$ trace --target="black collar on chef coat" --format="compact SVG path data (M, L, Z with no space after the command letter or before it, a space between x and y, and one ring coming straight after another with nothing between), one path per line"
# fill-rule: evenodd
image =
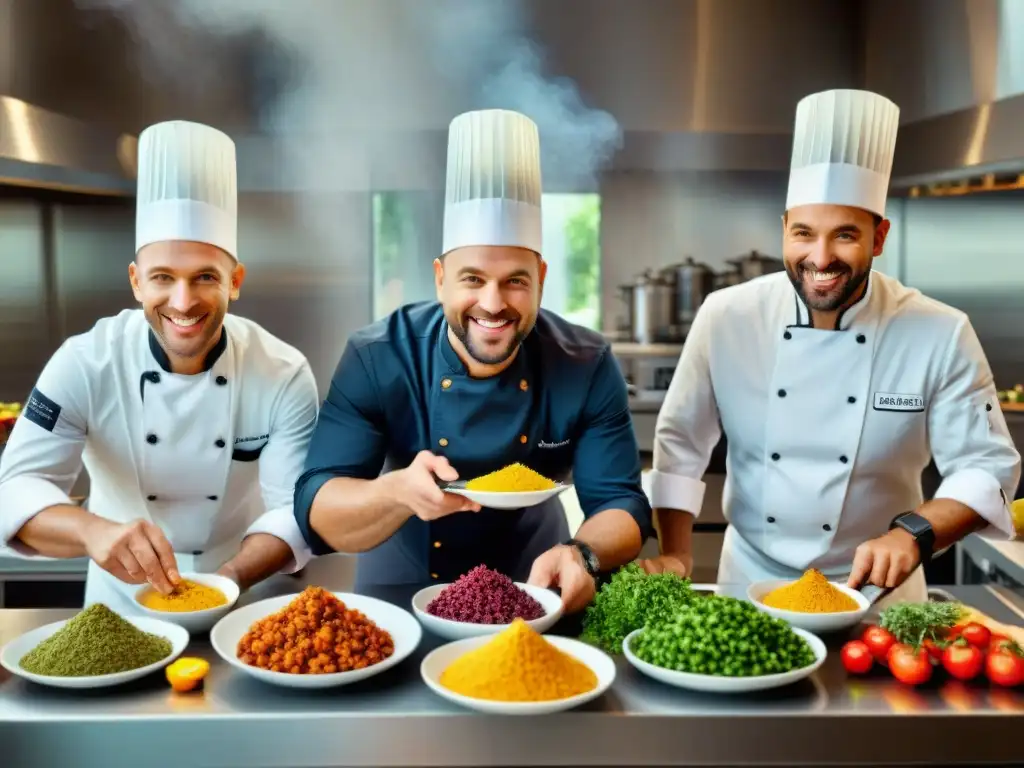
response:
M854 319L870 305L873 285L873 270L868 273L866 281L866 287L860 299L853 304L841 310L837 315L834 330L843 331L850 329ZM810 310L799 291L791 285L794 303L795 322L788 323L785 327L810 328L814 327Z
M165 372L172 373L171 364L169 358L151 327L148 332L148 341L150 352L157 363ZM227 334L226 329L222 327L219 339L207 355L201 372L207 372L213 367L227 348ZM158 371L147 370L142 373L139 384L141 399L145 400L145 387L147 383L158 384L160 380L160 375ZM218 376L217 385L223 385L227 383L226 377Z

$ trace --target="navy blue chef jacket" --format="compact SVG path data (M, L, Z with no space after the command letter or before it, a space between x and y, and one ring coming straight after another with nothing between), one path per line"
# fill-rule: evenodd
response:
M589 518L606 509L621 508L634 517L645 540L651 533L651 508L642 487L639 453L628 405L626 384L605 339L543 310L511 365L499 375L483 379L471 378L449 341L441 304L433 302L408 305L351 336L337 367L310 446L305 471L297 483L294 508L298 524L316 555L331 553L332 549L309 525L311 505L320 488L333 477L374 479L383 471L407 467L421 449L445 456L464 480L520 462L550 478L573 480L584 515ZM356 586L452 581L480 563L525 582L534 558L568 537L568 525L557 497L541 505L513 511L484 508L479 512L459 512L429 523L413 516L383 544L359 555Z

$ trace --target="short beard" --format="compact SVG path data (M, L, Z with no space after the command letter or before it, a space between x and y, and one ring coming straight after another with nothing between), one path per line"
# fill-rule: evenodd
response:
M527 335L528 331L518 328L505 349L490 354L481 349L478 349L472 341L468 332L468 321L465 325L459 318L449 319L449 324L454 334L472 358L479 363L486 365L496 365L504 362L511 358ZM518 318L514 321L518 323L520 318Z
M807 289L801 275L805 270L799 265L794 268L787 264L786 271L793 286L804 302L811 310L822 312L834 312L843 307L857 292L869 276L870 268L855 272L846 265L840 265L842 270L850 275L841 289L836 294L817 295ZM837 265L830 265L831 268Z

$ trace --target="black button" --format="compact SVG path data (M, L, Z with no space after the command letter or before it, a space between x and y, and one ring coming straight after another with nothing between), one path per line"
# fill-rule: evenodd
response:
M214 495L213 495L206 497L211 501L216 501L218 500L218 496Z
M840 456L839 459L844 464L848 462L848 458L844 455L842 456Z
M217 376L215 381L217 385L222 386L226 385L227 383L227 379L223 376Z
M154 445L158 442L158 437L154 434L150 433L146 439L149 444Z
M771 456L772 460L777 461L780 459L780 454L774 452Z
M864 344L866 341L866 337L862 334L858 334L856 338L857 343Z
M149 372L147 376L148 380L152 383L157 384L161 382L161 375L157 372Z
M992 405L990 404L986 404L986 411L991 411L992 409Z
M772 516L768 516L767 518L767 522L770 523L775 523L776 519Z
M793 337L792 336L791 332L785 330L784 335L784 339L789 340Z
M824 531L831 531L831 526L828 524L824 524L822 527Z
M153 501L157 500L157 496L154 495L150 495L146 497L149 501Z
M224 448L226 444L224 440L222 439L218 439L215 443L216 447L220 448Z
M193 551L192 554L194 556L199 556L203 554L203 552L198 550L197 551Z
M781 398L786 396L786 392L784 389L780 389L779 391L778 389L778 396Z
M856 398L853 396L849 396L847 402L848 400L848 403L852 404L856 402Z

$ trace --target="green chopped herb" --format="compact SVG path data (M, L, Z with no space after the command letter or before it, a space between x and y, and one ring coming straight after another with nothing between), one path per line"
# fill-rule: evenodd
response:
M927 639L938 641L942 640L945 631L954 626L966 614L961 603L947 602L926 602L924 603L899 603L891 605L882 611L879 618L879 625L890 632L899 642L919 646Z
M669 618L695 600L707 599L692 590L690 580L671 573L647 574L637 563L629 563L615 573L597 594L585 613L581 639L599 647L609 653L621 653L623 640L629 633L644 626L649 622Z
M41 675L65 677L77 677L110 674L134 670L160 661L170 655L173 646L167 639L144 632L102 604L94 604L76 615L59 630L21 658L20 666L28 672Z

